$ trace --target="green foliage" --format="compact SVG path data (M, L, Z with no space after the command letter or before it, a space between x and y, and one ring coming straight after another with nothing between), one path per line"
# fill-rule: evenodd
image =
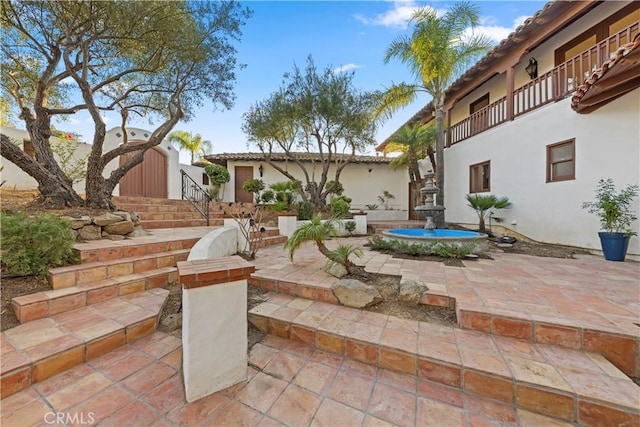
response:
M355 231L356 227L356 225L355 221L346 221L344 224L345 230L350 234L351 234Z
M440 257L445 258L451 258L458 259L463 258L468 255L473 253L475 248L474 244L463 244L459 245L455 244L446 244L441 242L437 242L430 249L432 253Z
M257 178L255 178L244 181L242 185L243 190L250 193L253 193L255 196L256 203L259 203L260 199L260 192L265 189L265 184L262 180Z
M426 244L415 243L411 243L404 241L396 240L394 245L395 249L404 254L412 256L419 256L431 253L430 252L430 246Z
M344 186L338 181L330 180L326 182L325 186L327 193L327 195L342 195L344 191Z
M87 169L86 166L89 153L82 157L76 157L75 155L80 144L78 140L78 134L63 132L52 129L52 134L57 138L51 138L50 143L52 152L57 155L57 160L61 168L65 174L74 184L83 180L86 176Z
M168 141L175 149L183 149L189 152L191 156L191 164L193 164L197 153L204 155L213 148L211 141L203 140L200 134L193 135L191 132L181 131L174 131L168 135Z
M349 273L354 264L349 260L352 255L359 258L362 257L363 252L361 248L353 245L347 245L339 244L335 250L329 251L326 255L328 259L327 263L327 267L329 267L333 264L338 264L343 266Z
M267 155L279 153L285 156L290 163L300 169L306 180L301 187L307 190L302 196L320 209L326 208L326 184L329 179L329 166L333 166L334 181L338 181L337 177L351 159L340 154L362 152L375 143L376 121L373 116L373 111L378 102L379 93L361 91L355 86L353 72L334 72L332 65L319 71L310 56L304 69L294 66L293 70L285 75L283 85L266 99L255 103L243 117L243 130L251 144ZM299 162L299 152L317 153L317 160L311 164ZM292 180L294 176L286 171L280 171Z
M210 195L212 200L219 200L219 196L220 186L230 181L230 175L226 167L216 164L207 164L204 168L205 172L209 178L210 182Z
M399 151L403 153L393 159L389 165L391 169L395 170L399 168L408 168L409 176L411 181L419 181L422 179L419 167L419 160L423 160L428 150L431 154L435 143L435 127L432 122L427 125L423 125L419 122L411 126L405 125L393 134L389 139L390 143L385 147L385 152L390 152ZM436 165L432 164L433 170L436 170Z
M285 204L286 208L289 209L293 204L295 200L297 191L298 191L299 181L295 180L290 180L288 181L277 182L270 185L270 188L274 191L276 200Z
M638 234L631 228L631 223L637 219L637 215L632 211L631 206L633 200L638 194L640 187L637 185L629 185L617 192L613 181L610 177L609 179L599 179L595 193L595 201L591 202L584 202L582 207L590 213L599 216L602 229L608 232L620 232L629 235L634 235Z
M395 198L395 196L388 191L387 190L383 190L383 194L380 196L378 196L378 200L384 205L385 210L390 210L389 203L390 200Z
M376 204L367 204L365 205L366 209L371 210L376 210L378 209L378 205Z
M373 249L380 251L386 252L395 250L397 240L387 240L377 235L375 235L369 238L369 243Z
M284 212L288 211L288 206L286 202L280 201L276 201L276 202L269 204L268 207L269 211L274 212Z
M266 204L269 203L274 200L275 196L275 194L272 190L268 189L264 190L260 196L260 198L261 202Z
M28 216L24 213L8 214L0 214L2 232L0 237L2 249L2 261L11 273L25 275L35 274L40 277L46 277L49 268L70 264L73 260L73 245L75 238L69 221L53 215L46 215Z
M310 220L314 214L315 208L313 204L309 202L305 201L300 201L297 205L296 210L297 208L297 220Z
M309 222L304 224L297 228L285 244L284 248L289 250L289 256L292 261L295 252L303 243L312 241L316 243L321 253L326 256L328 250L324 244L324 241L337 234L336 229L336 222L333 220L322 220L321 215L315 215Z
M343 196L337 196L332 199L330 205L330 210L334 218L343 218L347 216L349 212L351 199L347 197Z
M485 218L493 208L497 210L510 208L511 204L507 197L498 198L497 196L493 195L467 194L466 198L469 207L475 210L479 219L479 232L486 232L485 223ZM502 221L502 219L498 217L492 217L498 223Z

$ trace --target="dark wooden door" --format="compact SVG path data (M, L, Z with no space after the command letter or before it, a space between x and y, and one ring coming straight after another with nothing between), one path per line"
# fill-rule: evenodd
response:
M253 166L236 166L234 171L235 181L235 202L253 203L253 194L245 191L243 187L244 182L248 180L253 179Z
M124 177L120 180L119 187L120 196L131 196L157 198L168 198L167 171L167 159L165 154L159 149L154 147L146 151L143 161L127 172ZM129 154L120 157L120 165L127 161Z
M408 198L409 202L408 213L409 219L414 220L418 220L422 219L415 211L415 207L423 204L423 200L420 200L421 194L420 192L421 184L422 183L413 181L409 182L409 186L408 190L409 196Z

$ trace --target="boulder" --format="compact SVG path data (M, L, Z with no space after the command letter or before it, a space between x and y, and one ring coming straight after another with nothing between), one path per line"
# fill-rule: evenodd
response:
M428 290L427 286L421 283L417 282L413 280L402 280L400 284L400 289L398 297L399 301L407 305L415 306L419 304L420 299L424 293Z
M341 278L348 274L347 270L346 269L343 265L335 263L330 263L325 270L326 272L334 277L339 278Z
M151 233L143 229L141 225L134 225L134 230L126 235L128 237L140 237L150 235Z
M92 221L90 217L88 216L82 216L78 218L68 217L69 216L64 216L61 218L71 221L71 228L74 230L78 230L86 225L90 225Z
M91 240L99 240L102 238L101 231L101 227L94 225L87 225L78 230L78 240L84 241Z
M113 214L119 216L124 221L132 221L132 217L131 216L128 212L122 211L115 211L117 212L113 212Z
M182 326L182 312L178 312L180 313L171 314L161 319L160 323L166 330L170 331L179 330Z
M111 235L125 235L131 233L134 229L134 224L130 221L122 221L114 223L104 226L104 231Z
M358 280L350 279L342 279L331 285L331 288L333 293L341 304L355 308L363 308L381 302L383 299L379 292L372 286L367 285Z
M107 213L102 215L94 217L93 219L93 223L98 226L104 226L123 221L122 217L118 215L116 215L112 213Z

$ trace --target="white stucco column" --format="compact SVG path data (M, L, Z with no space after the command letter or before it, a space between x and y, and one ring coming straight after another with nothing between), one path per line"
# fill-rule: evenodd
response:
M354 233L357 235L363 235L367 233L367 213L363 212L359 212L357 213L352 213L353 219L356 224L356 227Z
M291 214L285 215L279 214L278 218L278 222L279 234L290 238L293 234L297 228L297 217L295 214Z
M183 366L186 400L192 402L246 380L248 363L247 346L247 279L256 268L239 256L225 257L201 260L178 262L178 270L183 290L183 325L182 330L183 352Z

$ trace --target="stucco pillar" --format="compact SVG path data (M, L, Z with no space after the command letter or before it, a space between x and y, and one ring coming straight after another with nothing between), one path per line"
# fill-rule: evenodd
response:
M184 383L187 402L192 402L243 381L247 378L248 355L247 340L247 280L251 273L255 271L255 267L240 257L234 256L192 261L178 262L178 270L183 290L183 325L182 330Z
M363 235L367 233L367 213L363 212L359 212L357 213L352 213L353 219L356 224L356 227L354 233L359 235Z
M279 234L290 238L293 234L297 228L297 218L296 214L289 214L287 215L279 214L278 218L278 222Z

